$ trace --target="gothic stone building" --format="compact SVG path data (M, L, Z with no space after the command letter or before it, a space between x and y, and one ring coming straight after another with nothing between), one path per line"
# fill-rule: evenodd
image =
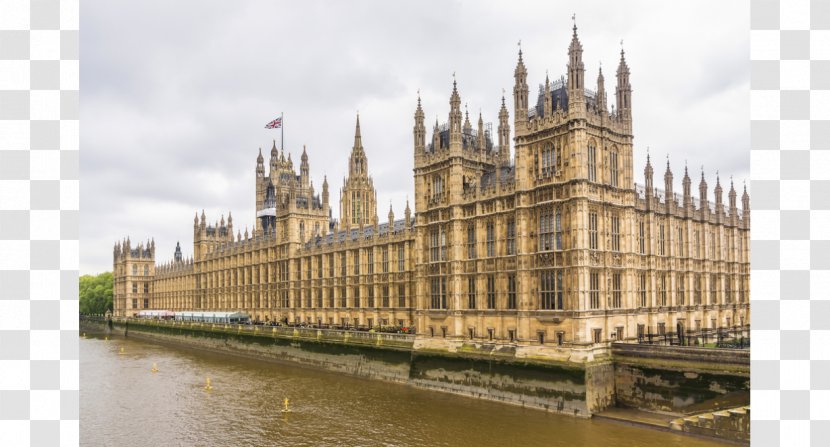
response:
M128 238L114 247L115 315L132 316L141 309L245 311L258 321L282 321L351 327L415 326L421 343L450 345L469 339L528 347L584 346L682 327L691 329L749 325L749 197L744 189L740 211L733 184L725 206L719 178L714 186L714 203L708 200L708 184L701 173L696 198L692 194L692 181L685 169L680 193L674 193L673 174L667 161L663 189L656 188L650 159L645 166L645 185L634 184L632 98L629 68L622 51L616 74L616 103L609 112L601 68L593 91L586 88L581 44L575 29L568 53L567 76L540 85L536 102L530 103L526 66L519 51L513 94L513 157L510 152L511 124L503 97L495 136L480 115L475 129L461 110L461 96L454 80L448 122L435 124L428 139L420 97L414 116L414 216L407 205L404 218L395 220L391 207L386 222L378 222L376 198L358 120L346 179L340 192L340 220L330 219L328 182L324 178L321 195L315 193L304 148L298 176L290 157L272 147L267 172L261 152L256 163L256 226L251 234L234 233L232 216L209 225L203 212L193 220L193 259L183 259L178 245L172 262L155 264L155 242L132 247Z

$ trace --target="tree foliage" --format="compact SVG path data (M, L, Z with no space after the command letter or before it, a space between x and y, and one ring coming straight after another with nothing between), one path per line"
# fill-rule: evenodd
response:
M84 275L79 278L79 311L83 314L102 314L109 310L113 310L113 276L111 272L104 272L95 276L91 275Z

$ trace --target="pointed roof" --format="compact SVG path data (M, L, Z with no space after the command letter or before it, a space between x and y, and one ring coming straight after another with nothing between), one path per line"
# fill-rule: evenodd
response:
M277 150L275 142L275 138L273 141L271 152L271 157L272 159L276 159L278 153Z
M359 118L359 114L358 112L356 119L355 132L354 139L353 150L358 148L362 149L363 148L362 143L362 139L361 135Z
M303 152L301 156L301 162L303 163L307 163L308 160L308 156L306 151L306 147L307 146L303 145Z
M259 154L257 157L257 162L258 164L262 164L264 160L263 157L261 147L259 149Z

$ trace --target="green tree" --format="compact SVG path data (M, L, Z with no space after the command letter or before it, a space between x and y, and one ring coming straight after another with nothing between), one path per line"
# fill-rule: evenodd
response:
M104 272L97 275L84 275L79 278L79 311L83 314L102 314L109 310L113 310L113 277L111 272Z

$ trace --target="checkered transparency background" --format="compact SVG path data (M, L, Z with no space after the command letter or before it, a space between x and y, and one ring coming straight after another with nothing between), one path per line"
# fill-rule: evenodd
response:
M79 382L77 311L79 197L79 121L78 0L0 0L0 445L77 445L79 433ZM830 0L750 0L751 27L752 311L752 445L826 445L830 437L830 226Z
M79 234L79 9L78 0L0 0L0 446L34 445L39 446L77 445L79 436L78 280Z

